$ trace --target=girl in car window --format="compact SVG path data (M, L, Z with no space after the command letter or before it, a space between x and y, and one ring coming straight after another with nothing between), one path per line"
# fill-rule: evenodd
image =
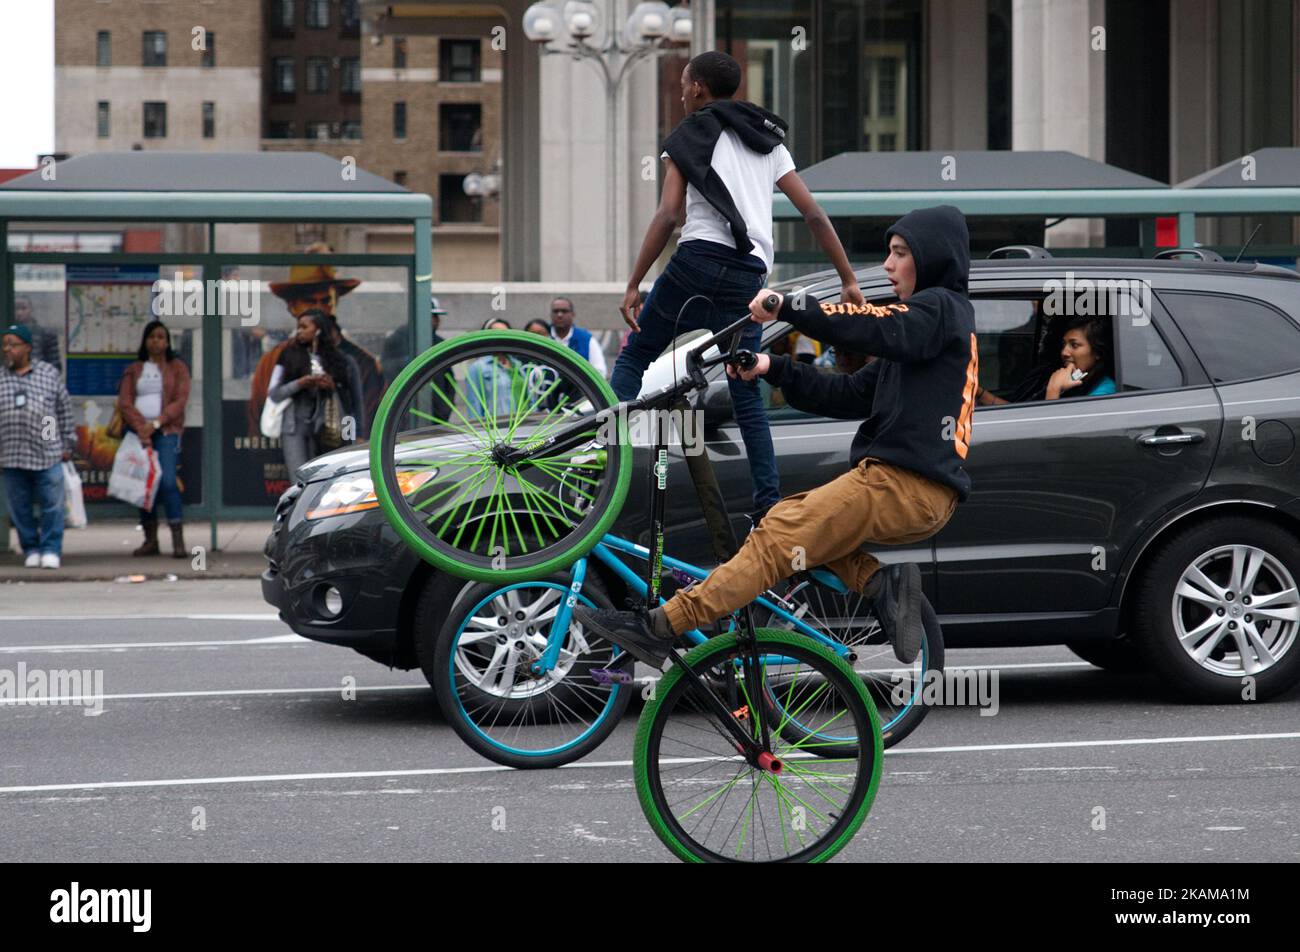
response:
M1074 317L1066 323L1060 353L1062 365L1047 381L1045 399L1052 400L1065 396L1097 396L1116 393L1109 321L1106 317Z
M1049 364L1039 363L1006 400L981 386L977 392L977 402L983 406L1057 399L1062 397L1095 396L1116 393L1109 322L1106 317L1080 316L1057 316L1049 325L1041 352L1045 359L1054 351L1057 357Z

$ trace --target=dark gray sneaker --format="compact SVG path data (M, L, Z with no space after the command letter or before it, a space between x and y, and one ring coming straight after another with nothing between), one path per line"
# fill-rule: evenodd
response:
M638 660L657 669L662 669L672 642L654 633L647 611L626 611L595 609L580 605L574 608L574 618L587 629L618 646Z
M870 578L863 594L873 600L876 615L899 660L907 665L913 663L919 654L924 632L924 625L921 612L921 576L918 566L913 563L886 565Z

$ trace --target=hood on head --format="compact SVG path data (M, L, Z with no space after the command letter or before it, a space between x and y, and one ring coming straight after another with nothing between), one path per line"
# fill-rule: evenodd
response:
M966 221L960 210L950 204L913 210L895 222L886 232L886 242L895 234L907 242L915 262L916 274L915 292L931 287L943 287L963 294L967 293L970 262L969 235Z

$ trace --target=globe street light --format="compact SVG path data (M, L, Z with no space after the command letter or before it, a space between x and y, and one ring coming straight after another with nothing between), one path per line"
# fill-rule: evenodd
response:
M595 3L584 0L570 0L561 7L552 2L537 2L528 7L523 17L523 29L528 39L539 44L542 55L563 55L593 63L600 73L606 96L607 142L607 280L617 280L617 197L616 192L618 161L617 136L618 92L631 67L641 60L662 55L669 45L689 44L692 36L693 25L689 8L683 3L671 8L665 2L638 2L619 32L614 26L615 0L609 0L604 44L592 41L601 32L602 16Z

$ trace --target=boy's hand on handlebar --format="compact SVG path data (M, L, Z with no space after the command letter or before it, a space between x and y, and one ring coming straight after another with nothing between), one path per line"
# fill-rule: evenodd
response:
M765 374L770 368L770 356L766 353L756 354L756 361L753 367L748 370L743 370L731 364L726 364L726 373L732 379L738 378L749 382Z
M783 297L780 293L763 288L750 303L749 308L752 320L758 323L764 323L775 319L780 309Z
M633 332L639 332L640 328L637 319L642 303L642 298L639 288L630 286L626 290L624 297L619 309L625 322Z

